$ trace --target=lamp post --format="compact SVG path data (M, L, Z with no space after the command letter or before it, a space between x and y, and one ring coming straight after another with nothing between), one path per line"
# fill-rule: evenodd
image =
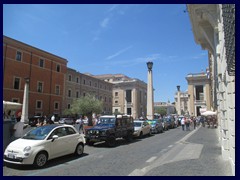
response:
M30 78L26 77L28 78L24 78L25 80L24 94L23 99L23 105L21 118L21 122L27 122L28 120L28 100L29 90L29 86Z
M191 111L190 104L191 106L190 101L190 94L188 94L188 109L189 115L192 114Z
M178 101L177 106L177 111L178 115L181 115L181 108L180 95L180 85L177 85L177 97Z
M153 62L149 62L151 61L147 62L148 73L148 77L147 92L147 119L152 120L154 116L153 117L154 113L153 98L153 87L152 72Z

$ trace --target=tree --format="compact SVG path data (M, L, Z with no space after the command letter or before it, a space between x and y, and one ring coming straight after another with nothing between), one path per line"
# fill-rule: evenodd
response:
M79 114L86 115L88 117L89 121L89 126L93 125L92 124L92 113L96 113L97 114L101 113L103 108L102 102L100 100L96 99L94 95L87 94L86 96L76 99L73 102L70 109L65 111L66 113L75 114Z
M167 113L167 111L165 107L154 107L154 113L162 114L161 115L161 116L165 116Z

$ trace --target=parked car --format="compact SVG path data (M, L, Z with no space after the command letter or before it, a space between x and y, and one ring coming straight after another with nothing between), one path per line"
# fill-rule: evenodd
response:
M116 140L116 138L123 138L127 140L127 141L131 141L132 139L133 134L134 130L134 126L132 117L128 115L116 115L118 116L110 115L105 115L100 117L97 123L94 127L86 129L86 133L85 137L86 139L86 143L90 146L97 142L105 141L107 145L111 147L115 146Z
M170 124L167 118L162 118L161 120L164 130L165 131L169 130L170 126Z
M166 116L168 117L164 117L164 121L168 124L168 128L171 129L175 128L175 121L174 117L170 116Z
M60 118L59 123L60 124L67 124L71 125L74 124L74 119L72 118Z
M33 164L37 167L42 167L46 164L48 160L69 154L74 153L78 156L82 155L84 151L85 140L83 135L78 133L78 132L73 126L69 125L65 125L51 124L52 125L47 125L34 128L28 132L22 137L10 143L5 150L4 155L4 161L9 163L18 164Z
M162 133L163 131L163 127L162 123L159 119L156 119L152 120L147 120L147 121L151 126L151 133Z
M135 120L134 121L134 131L133 135L136 137L142 138L145 135L151 135L151 126L147 121Z

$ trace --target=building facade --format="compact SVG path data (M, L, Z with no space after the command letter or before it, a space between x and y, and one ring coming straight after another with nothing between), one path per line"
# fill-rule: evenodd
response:
M167 115L175 114L176 110L175 105L171 104L173 103L167 102L154 102L154 107L161 107L166 109L166 110Z
M194 116L200 116L201 114L201 109L203 113L203 111L212 110L211 107L211 100L210 91L211 93L210 84L210 80L208 77L207 73L201 72L203 73L188 74L186 78L186 79L188 83L188 109L189 115Z
M70 109L74 99L82 97L88 94L89 94L93 95L103 103L103 107L102 114L112 114L112 83L107 82L96 78L89 74L84 74L70 68L67 68L67 73L65 81L65 85L66 89L64 96L63 110L64 109Z
M217 111L219 130L219 137L223 158L230 161L233 175L235 175L235 4L199 4L195 5L191 4L187 5L195 41L198 44L204 49L208 51L209 56L209 66L212 96L212 109Z
M49 115L54 114L58 115L62 113L62 108L63 98L65 87L65 76L67 69L67 60L63 58L26 44L8 37L3 36L3 100L7 101L23 103L23 96L24 92L25 78L29 78L30 82L29 83L29 117L36 115Z
M122 74L107 74L103 75L93 76L97 78L113 84L113 89L112 93L113 101L113 107L112 109L113 113L116 113L132 115L134 119L138 118L142 116L146 116L147 91L147 84L144 82L137 79L130 78Z

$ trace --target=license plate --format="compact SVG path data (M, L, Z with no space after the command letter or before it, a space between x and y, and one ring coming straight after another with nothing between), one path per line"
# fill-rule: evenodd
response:
M8 158L15 159L15 155L11 153L9 153L8 156Z

